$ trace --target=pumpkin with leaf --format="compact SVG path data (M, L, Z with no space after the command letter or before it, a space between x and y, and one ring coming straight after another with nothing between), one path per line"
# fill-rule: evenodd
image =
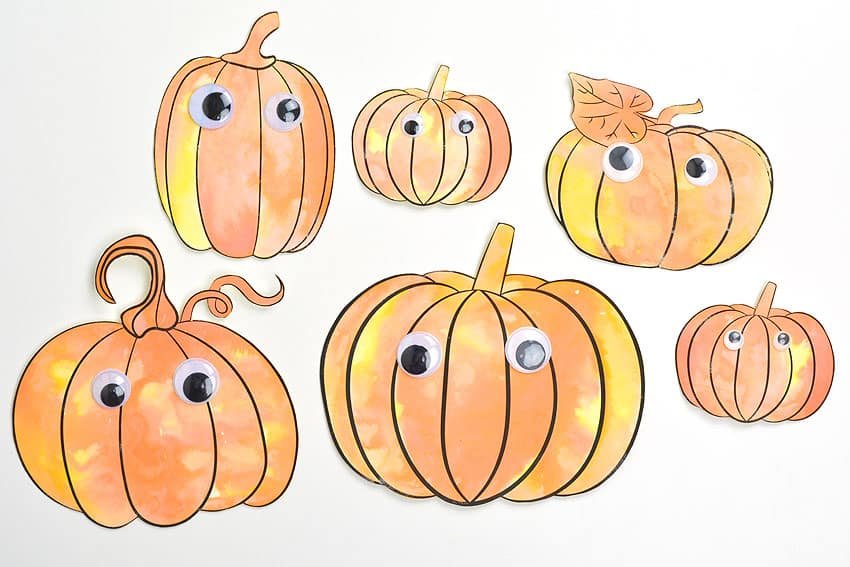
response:
M546 176L550 205L573 243L584 252L598 258L620 264L681 270L701 264L717 264L733 258L751 243L763 223L771 201L773 178L769 158L756 142L733 130L707 130L698 126L672 126L673 119L679 115L700 113L702 102L666 107L655 118L649 114L654 102L644 90L612 81L593 79L572 72L573 118L576 128L561 137L548 158Z

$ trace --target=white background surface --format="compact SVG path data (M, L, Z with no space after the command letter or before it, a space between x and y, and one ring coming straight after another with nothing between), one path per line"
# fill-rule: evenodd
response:
M847 565L850 561L850 388L848 378L847 242L850 237L848 215L847 14L841 2L807 1L789 8L740 2L556 2L366 1L344 3L198 0L175 2L19 2L5 4L0 22L2 104L0 237L4 318L0 360L0 563L7 565L656 565ZM409 500L361 480L339 459L327 431L318 382L319 355L326 333L342 306L359 291L386 275L442 269L473 270L497 220L517 227L511 270L550 278L577 277L600 287L619 303L639 339L646 368L646 408L635 446L621 469L603 487L585 495L522 505L499 501L473 509ZM276 272L286 282L286 299L273 309L258 309L239 299L228 324L260 346L282 372L294 400L301 439L296 475L285 497L269 507L202 514L175 529L158 529L138 521L118 531L105 530L50 501L32 485L18 462L11 436L11 402L20 371L39 345L72 323L111 319L145 292L146 270L139 261L121 261L109 275L119 307L100 302L92 286L93 268L106 245L131 232L144 232L155 239L165 256L169 294L178 305L220 273L241 272L261 290L272 291ZM283 27L268 40L264 52L305 65L319 78L330 100L337 132L338 165L331 208L317 240L306 251L265 261L235 261L185 248L165 218L156 195L152 159L153 124L162 93L176 69L188 58L238 49L257 15L279 8ZM640 86L652 94L657 108L702 98L706 111L693 122L709 127L730 127L748 134L765 148L775 166L775 195L767 221L751 248L730 263L678 273L615 266L586 257L571 245L548 208L542 175L550 146L571 127L568 70ZM705 416L685 401L676 383L673 350L679 329L697 310L714 303L753 302L767 278L779 283L776 305L815 314L831 334L837 357L836 381L826 405L805 423L742 425ZM355 115L369 98L386 87L427 87L439 63L451 65L449 88L489 96L508 119L515 148L503 188L482 204L423 209L382 200L359 185L350 156L350 132Z

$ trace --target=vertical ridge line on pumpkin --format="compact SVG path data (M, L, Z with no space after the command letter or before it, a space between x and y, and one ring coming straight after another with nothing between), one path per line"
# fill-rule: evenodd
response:
M484 114L474 105L462 98L444 100L443 103L456 113L459 111L450 103L456 103L465 104L474 110L479 116L487 134L488 144L487 143L488 159L488 164L483 177L478 187L468 200L472 203L476 195L482 190L486 183L492 169L493 158L492 137L489 124ZM468 136L466 139L466 155L464 167L456 184L440 201L443 202L454 192L461 183L464 177L469 164L470 150Z
M380 102L371 113L366 122L362 139L363 163L368 180L364 179L358 167L356 169L362 183L368 188L374 192L381 194L373 178L369 164L367 146L367 137L370 126L374 117L380 109L383 106L390 101L403 96L412 96L404 90L392 89L380 93L368 101L362 109L355 120L352 130L352 156L356 165L355 148L355 129L361 115L372 101L392 92L399 93L391 96ZM399 200L404 200L403 197Z
M596 231L600 242L606 252L613 262L620 263L620 262L613 254L608 246L604 236L602 233L599 216L600 216L599 211L602 187L605 179L605 174L603 170L600 176L599 181L597 185L594 210L594 216Z
M801 408L788 419L794 421L804 419L810 416L820 409L826 400L834 382L834 351L831 340L822 325L813 317L805 313L792 313L787 316L798 323L804 330L812 346L813 375L812 384L809 394ZM811 335L805 328L802 322L796 318L802 316L812 319L812 322L817 324L819 329L822 333L830 352L830 363L833 372L829 375L827 388L817 406L812 409L807 409L815 388L817 384L816 361L814 354L815 345ZM799 418L800 414L804 414Z
M395 291L383 299L369 312L368 316L364 318L353 337L352 346L347 359L345 376L346 380L345 388L347 401L346 406L353 437L356 447L368 469L380 483L389 486L372 464L361 441L351 401L351 386L354 357L356 347L365 328L379 310L391 300L410 290L424 286L435 285L429 282L408 285ZM426 313L445 298L445 297L428 307ZM359 474L355 467L349 462L350 466ZM347 458L341 450L340 452L348 463Z
M764 400L768 389L771 377L771 346L768 328L764 317L753 317L746 323L745 328L753 321L759 321L762 325L766 340L765 348L767 353L765 367L764 388L763 388L761 401L754 412L743 419L747 422L752 422L754 417ZM744 412L740 411L738 399L739 390L738 389L739 382L738 377L741 350L738 351L738 358L736 365L734 383L734 388L736 408L743 418Z
M444 438L442 434L442 427L444 423L445 402L441 407L441 442L443 463L450 481L454 489L463 501L450 499L434 487L417 467L414 460L408 451L400 428L397 409L398 403L397 399L398 359L394 364L392 377L390 386L391 390L391 414L397 441L404 457L414 474L425 487L435 496L450 503L463 505L468 503L463 494L456 485L448 467L444 444ZM462 300L459 307L452 317L448 330L445 347L445 355L443 359L444 375L448 368L451 333L452 327L462 306L474 295L471 291L459 291L447 295L430 306L417 317L407 330L409 334L426 315L444 301L463 293L468 294ZM443 394L445 394L445 377ZM399 491L390 486L397 492Z
M473 289L491 291L498 294L502 292L510 258L515 230L513 226L503 223L498 223L492 234L479 264L473 284Z
M258 106L258 122L259 126L258 135L258 142L259 146L258 157L258 161L257 204L257 220L255 238L252 248L252 255L256 255L260 237L260 217L262 209L262 197L263 185L262 187L263 173L263 114L264 110L263 105L259 70L256 70L256 75Z
M195 201L197 205L201 229L209 242L211 247L218 252L220 252L219 248L210 236L204 220L204 209L201 203L200 192L200 166L199 168L201 145L201 140L205 129L199 126L194 156L195 178ZM214 78L213 83L217 83L221 75L228 65L226 61Z
M678 178L672 144L669 136L665 136L668 147L670 153L671 169L673 181L674 203L672 225L669 238L666 246L656 267L659 267L664 261L672 245L675 236L678 219L679 199L679 195Z
M701 329L709 317L733 310L729 305L714 305L702 310L692 317L688 321L681 329L676 341L676 350L674 356L677 368L677 376L681 392L691 405L704 409L696 400L689 365L690 348L695 338L697 331ZM687 329L690 334L687 340L687 347L685 350L685 355L683 362L679 356L679 347L684 344L682 341L687 336L685 332ZM688 330L688 325L697 320L693 329ZM691 395L685 390L686 383Z
M732 395L738 417L723 403L718 394L715 382L714 361L714 355L722 342L724 342L724 338L734 324L742 319L747 319L740 332L743 338L744 333L752 318L742 314L726 324L719 335L715 340L709 359L709 381L714 398L721 410L734 420L744 422L745 420L739 406L737 396L737 375L740 362L741 349L736 351L735 364L731 374L732 376ZM721 414L717 417L723 417Z
M293 222L292 230L289 236L281 247L281 251L286 249L296 232L303 208L306 178L306 145L302 119L301 123L298 125L298 129L301 141L301 163L302 167L301 182L301 191L297 213ZM273 65L272 67L281 79L290 94L295 94L289 83L279 69Z
M574 241L564 220L563 207L563 197L564 191L562 188L566 169L570 159L583 138L581 135L567 154L559 176L557 199L558 200L557 207L556 216L559 222L565 230L568 237L575 246L580 249ZM561 140L555 144L550 152L547 162L551 160ZM551 199L551 195L549 195L550 199L550 205L554 208L554 204ZM561 139L566 138L566 133Z
M602 433L606 410L605 397L605 381L606 377L600 349L587 322L576 309L555 294L538 288L533 291L549 297L570 311L581 325L586 334L593 349L597 365L600 390L600 408L596 431L592 444L582 464L576 471L571 478L567 479L555 490L533 500L522 501L503 496L505 499L516 502L535 502L556 495L567 489L586 470L598 448ZM542 448L540 457L529 470L529 476L541 459L548 448L548 445L552 432L547 439L547 445ZM556 402L557 400L557 375L554 365L551 361L553 377L556 381L555 386ZM554 432L555 421L558 413L554 413L552 427ZM514 292L508 292L508 296ZM555 406L557 412L557 402Z
M314 229L323 222L327 209L325 203L326 196L332 188L328 186L329 177L333 174L330 161L331 149L331 140L334 139L333 120L328 105L328 120L326 120L324 112L320 112L325 133L325 163L322 195L320 199L319 206L310 227L302 240L293 247L292 251L300 250L311 242L315 236ZM326 96L321 86L312 74L296 64L288 62L282 62L290 65L304 77L317 100L326 100ZM328 202L331 197L328 195ZM319 90L315 90L317 85ZM335 146L333 149L335 154Z
M757 420L763 419L771 415L780 406L790 390L792 380L794 373L793 353L790 344L786 352L788 359L788 374L783 393L773 407L766 411L760 414L765 401L772 376L772 370L770 364L770 350L774 344L771 338L770 331L767 332L768 364L768 382L766 383L764 395L759 405L753 413L751 420L758 415ZM774 338L781 332L783 332L782 328L769 318L766 317L762 319L767 328L767 323L773 326L775 332L773 336Z
M59 432L60 448L65 476L67 482L72 496L79 510L89 519L97 524L110 529L123 526L111 526L103 524L89 515L82 505L76 491L68 466L68 457L65 445L64 423L65 419L64 415L67 404L69 391L72 383L77 376L77 371L86 359L100 346L108 339L117 333L122 329L117 329L107 334L101 338L91 346L75 365L64 391L63 397L59 414Z
M621 457L602 478L590 486L578 492L563 494L563 496L574 496L591 491L605 482L618 470L630 453L635 443L643 416L645 393L645 368L642 354L635 334L623 313L610 297L599 289L592 285L578 280L570 279L561 281L580 285L592 291L604 300L614 310L626 331L628 332L631 344L634 348L637 361L640 388L639 399L639 405L630 439L623 451ZM602 394L607 391L603 383ZM601 408L605 407L603 400ZM604 419L599 423L604 425ZM570 483L578 479L578 477Z
M803 409L811 397L814 390L816 373L817 358L811 355L812 369L812 376L805 399L798 409L785 416L781 419L771 419L774 412L784 404L791 389L791 382L789 381L788 388L780 401L775 408L764 417L766 421L774 423L780 421L790 420ZM815 353L815 346L808 332L805 327L789 316L780 316L776 319L782 319L796 325L802 333L807 345L810 353ZM791 379L792 381L794 372L792 348L789 348L789 354L792 358L791 373Z
M694 344L699 333L708 323L712 319L720 315L727 313L736 312L737 310L730 307L729 309L717 312L709 316L697 326L692 335L689 342L686 359L687 363L688 380L698 406L706 412L716 417L724 417L709 410L701 399L694 384L693 377L693 373L691 369L691 355ZM709 359L709 366L708 370L709 378L709 383L711 383L711 361L713 357L714 348L712 350ZM742 315L730 321L727 325L732 323L745 316L743 313Z
M163 154L163 174L164 192L165 198L162 202L162 206L175 229L177 229L172 213L172 209L170 199L170 187L168 171L168 145L174 107L177 101L177 97L184 83L192 74L201 69L220 63L227 65L219 59L214 59L208 63L191 69L181 79L175 89L173 97L168 105L168 109L165 136L165 148ZM202 59L213 59L208 57L196 57L187 62L172 78L172 82L179 75L181 70L185 68L192 63ZM163 109L165 102L165 92L160 104ZM156 155L156 143L154 152Z
M504 180L508 170L512 155L512 142L509 128L507 128L507 122L502 112L493 102L481 95L475 95L491 104L506 125L506 130L508 141L508 154L506 162L505 172L501 176L495 184L493 189L484 197L480 199L476 199L477 195L487 187L490 181L490 177L493 172L492 164L494 156L492 140L492 131L488 121L486 115L464 97L456 100L470 105L480 114L488 136L488 166L484 178L479 187L469 199L470 203L485 199L498 189Z
M441 107L441 103L434 101L434 104L440 114L442 125L441 131L442 141L441 163L439 176L430 195L422 202L429 204L434 197L438 190L445 174L446 160L446 145L447 127L451 127L446 123L445 116ZM411 175L413 179L413 170L415 162L414 156L412 154L411 161Z
M556 422L558 407L558 389L557 376L554 364L551 359L547 363L552 381L552 414L545 438L538 451L536 456L522 474L518 475L514 482L486 501L502 497L511 500L505 496L530 476L547 450L553 434ZM526 317L532 327L539 328L531 315L516 302L507 297L498 295L485 291L484 294L493 306L501 325L504 342L507 343L508 335L504 320L492 296L498 297L510 304ZM506 412L506 426L502 451L490 477L475 498L477 500L490 484L495 476L504 454L509 434L510 412ZM510 377L511 369L506 357L505 370L508 382L507 386L510 390Z
M187 351L175 335L177 333L184 335L189 339L196 341L202 345L227 365L227 366L239 380L251 403L257 421L260 441L263 451L263 463L261 473L255 486L240 501L236 502L229 506L209 511L221 511L235 507L243 504L254 495L262 483L266 475L268 462L268 447L264 436L262 432L263 427L262 420L257 404L251 391L247 384L236 368L232 365L228 359L211 344L180 329L176 328L168 331L169 336L178 344L185 354ZM213 485L214 487L216 480L214 474ZM205 501L201 509L206 505ZM210 405L209 400L206 404Z
M464 181L469 163L469 158L470 154L469 147L469 139L465 136L465 155L463 168L459 171L457 180L451 188L443 195L432 203L443 203L449 205L458 204L460 203L451 203L447 202ZM430 202L436 195L443 177L443 171L445 168L447 145L446 137L451 129L451 121L447 122L440 105L444 103L450 110L454 109L444 101L440 101L437 105L441 115L442 119L443 144L441 156L443 169L435 189L432 193L428 200Z
M410 164L409 168L410 184L410 189L413 195L418 202L419 205L425 205L428 203L420 197L416 187L416 182L414 172L414 166L415 162L414 159L416 148L416 137L411 137L410 156ZM422 104L417 111L419 115L431 99L426 99ZM387 160L389 160L389 149L387 152ZM389 135L386 143L389 145Z
M409 108L418 102L418 100L413 100L401 109L391 123L389 127L385 144L384 155L384 160L386 164L388 176L396 191L406 200L414 204L417 204L413 200L409 199L405 192L401 190L401 187L393 174L389 159L391 134L396 125L399 120ZM413 139L411 139L411 156L412 154L412 149Z

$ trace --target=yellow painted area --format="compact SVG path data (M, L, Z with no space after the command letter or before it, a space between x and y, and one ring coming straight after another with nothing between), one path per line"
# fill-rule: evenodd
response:
M268 445L276 444L290 436L291 432L284 424L278 421L274 421L270 422L264 422L263 427L263 433Z
M67 386L73 372L77 365L77 361L66 359L57 359L50 364L48 372L51 382L50 381L51 392L55 394L60 394L64 392Z
M385 150L387 140L383 134L376 129L370 128L366 133L366 151L369 153L383 153Z
M82 467L89 463L94 457L98 456L101 452L99 444L95 443L83 449L79 449L73 452L72 457L76 464Z
M203 469L209 465L209 455L207 451L203 450L190 450L185 452L181 460L182 463L185 468L190 471L198 471Z
M597 396L593 399L588 401L575 409L574 412L580 423L584 428L590 432L595 433L598 427L601 411L601 396Z
M810 361L813 355L810 345L806 342L798 341L791 344L790 349L793 362L793 366L789 390L790 391L794 390L799 383L801 379L800 375L802 371Z

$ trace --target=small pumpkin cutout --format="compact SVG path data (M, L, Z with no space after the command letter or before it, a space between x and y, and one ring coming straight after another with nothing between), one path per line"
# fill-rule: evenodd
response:
M122 527L138 517L151 524L169 526L184 522L200 510L219 511L241 504L264 506L276 500L289 485L296 457L297 439L295 417L287 390L271 363L245 338L219 324L191 319L194 307L203 300L216 317L226 317L233 308L230 298L219 290L232 285L257 305L272 305L283 297L283 288L271 298L260 295L241 277L223 276L188 301L180 317L164 292L164 267L156 246L145 236L129 236L107 248L96 271L96 290L105 301L114 303L105 275L113 260L128 255L141 257L152 270L151 288L142 302L124 312L120 322L94 322L73 327L52 338L29 362L18 385L13 409L14 437L20 459L30 477L48 497L105 527Z
M717 417L730 417L740 422L799 420L807 418L819 409L826 399L833 379L834 357L830 341L822 325L812 315L771 307L777 286L771 282L766 285L755 307L740 304L712 306L696 314L681 331L676 348L677 371L682 392L690 403Z
M480 95L466 95L445 89L449 68L441 65L428 92L418 89L393 89L382 92L367 103L357 116L352 135L352 147L356 169L363 184L372 191L394 201L406 201L415 205L450 204L481 201L497 190L507 172L511 155L510 134L503 115L492 102Z
M674 116L702 112L702 102L667 107L655 119L647 114L654 104L648 93L631 86L570 73L573 101L572 119L577 127L558 140L547 161L546 179L551 207L573 243L588 255L620 264L681 270L701 264L718 264L738 255L754 238L766 217L772 194L772 169L767 156L759 146L744 135L731 130L709 130L696 126L671 126Z
M361 476L411 498L437 497L458 505L478 505L499 497L530 502L554 495L571 495L593 489L614 472L630 449L640 420L643 395L643 372L639 349L627 322L612 301L594 287L576 280L547 281L531 275L505 275L513 236L513 228L500 224L496 229L475 278L450 271L388 277L363 292L345 308L331 329L322 356L322 388L328 422L335 444L346 462Z
M211 248L228 257L269 257L279 253L301 251L314 239L323 222L331 196L335 156L333 123L328 102L318 81L302 66L260 54L261 43L279 26L278 13L268 13L257 19L242 50L219 57L201 57L190 60L174 75L163 96L156 123L154 157L157 184L163 208L183 241L197 251Z

